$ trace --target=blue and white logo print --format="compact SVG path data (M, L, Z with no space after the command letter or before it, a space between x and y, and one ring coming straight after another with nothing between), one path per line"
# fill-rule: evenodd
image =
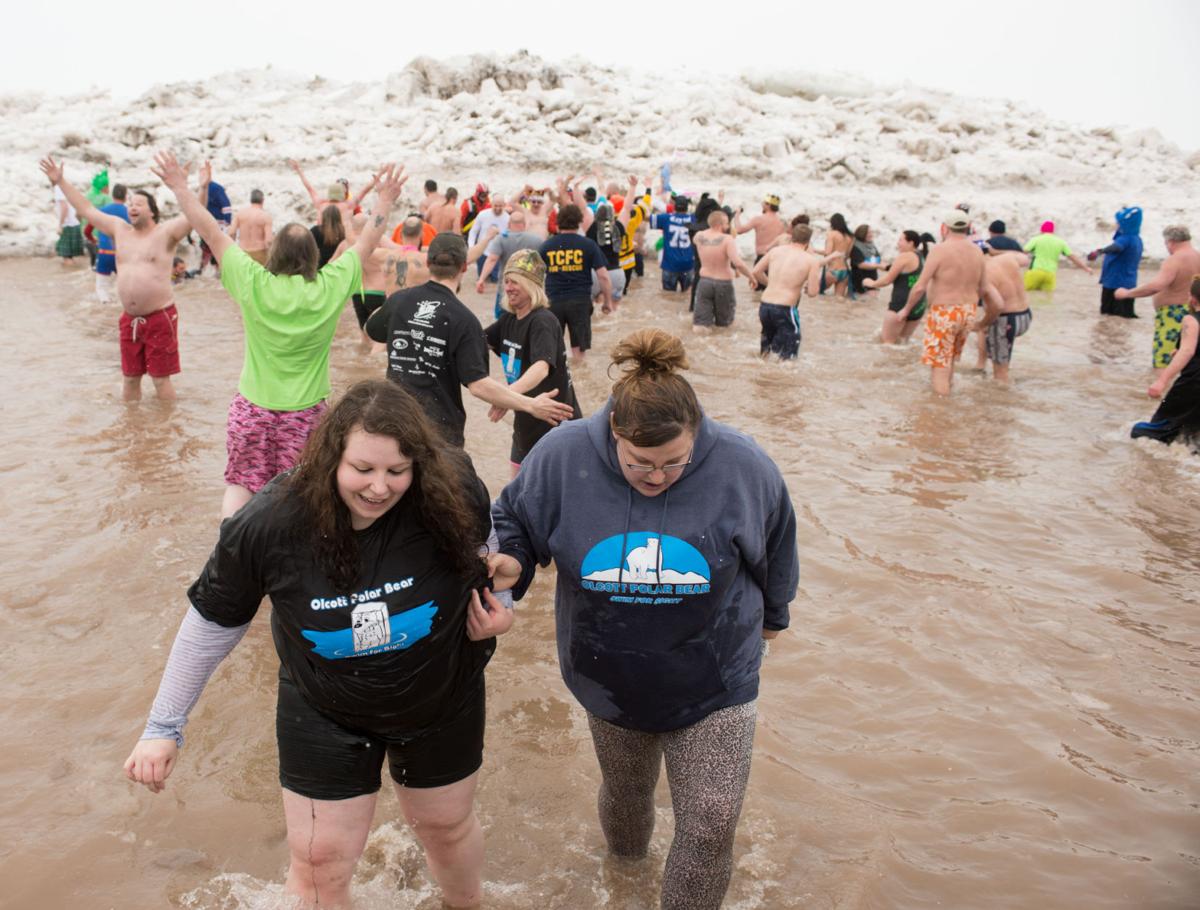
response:
M517 350L510 348L500 357L506 379L509 384L516 382L521 377L522 367L522 361Z
M306 630L301 633L314 644L314 653L324 658L333 660L407 649L430 634L433 619L439 610L432 601L390 617L387 606L384 602L360 602L351 613L351 628L329 632Z
M642 531L613 536L596 544L584 558L580 572L583 589L627 596L613 596L613 601L647 603L680 603L683 596L710 593L711 567L695 547L679 538Z

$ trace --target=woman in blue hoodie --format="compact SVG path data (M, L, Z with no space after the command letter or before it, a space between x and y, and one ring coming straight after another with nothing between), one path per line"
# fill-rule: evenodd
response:
M490 561L495 587L523 596L537 567L557 563L556 624L560 665L565 684L586 710L602 776L599 798L600 822L611 853L625 857L645 856L654 826L654 788L665 757L677 825L663 878L661 907L701 910L720 907L732 869L732 846L749 772L761 659L766 641L786 627L799 575L795 516L784 480L773 461L748 437L705 416L682 370L688 366L682 341L659 329L643 329L625 338L614 351L614 364L622 372L605 407L588 419L561 425L538 442L492 509L501 549Z
M1138 266L1143 253L1143 242L1140 236L1143 210L1139 207L1123 207L1115 216L1117 229L1109 246L1094 251L1088 255L1088 261L1094 261L1099 255L1104 255L1100 280L1102 291L1100 311L1102 315L1114 315L1126 318L1136 318L1133 299L1117 300L1114 295L1118 288L1134 288L1137 284Z

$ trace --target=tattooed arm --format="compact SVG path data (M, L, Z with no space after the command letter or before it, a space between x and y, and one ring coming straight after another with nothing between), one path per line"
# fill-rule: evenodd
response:
M366 224L360 234L354 248L363 263L373 253L383 236L386 227L388 215L407 178L402 167L397 171L395 165L389 164L382 168L375 176L375 182L378 188L377 199Z

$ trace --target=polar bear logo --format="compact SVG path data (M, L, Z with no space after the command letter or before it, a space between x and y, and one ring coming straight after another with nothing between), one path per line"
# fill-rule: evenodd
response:
M390 640L389 612L385 602L370 602L357 605L352 612L353 651L358 652L388 644Z
M633 548L627 556L626 561L630 574L635 581L657 583L662 567L662 556L660 548L660 538L649 537L643 546Z

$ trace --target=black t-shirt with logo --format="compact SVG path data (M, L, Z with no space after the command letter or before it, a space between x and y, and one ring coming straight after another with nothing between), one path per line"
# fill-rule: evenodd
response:
M309 704L344 727L386 735L426 733L454 720L458 710L476 693L483 670L495 648L495 638L475 643L466 638L465 625L470 592L482 578L468 580L457 575L423 523L420 493L411 488L391 510L356 535L362 569L352 591L336 590L317 562L307 524L285 473L268 484L239 512L221 524L219 540L201 575L187 592L192 605L205 619L226 626L240 626L253 619L264 596L270 596L272 633L283 668ZM490 522L487 490L468 466L461 471L478 519L480 545L485 541Z
M365 329L371 339L388 344L388 378L401 384L421 402L426 412L441 428L448 439L456 445L463 446L466 415L462 399L461 388L489 375L487 347L479 320L444 284L431 281L417 287L397 291L368 319Z
M576 233L558 233L543 242L539 250L548 267L545 289L551 302L591 300L592 270L607 270L607 263L602 252L596 243Z
M488 346L500 357L507 383L516 382L534 363L545 361L550 369L547 377L525 394L533 397L551 390L559 391L554 400L572 405L574 411L573 420L583 416L576 398L568 363L561 323L547 308L537 308L521 320L509 312L503 312L497 320L484 331ZM550 424L526 413L519 412L514 415L512 460L519 464L539 439L553 428Z

